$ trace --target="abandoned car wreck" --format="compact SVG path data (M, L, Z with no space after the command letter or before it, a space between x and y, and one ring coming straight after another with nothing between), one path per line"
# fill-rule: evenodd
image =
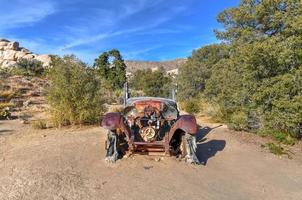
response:
M127 99L125 107L122 113L114 112L106 114L101 122L101 126L108 130L106 145L107 154L106 155L106 161L110 162L114 162L125 155L130 155L137 152L141 153L160 152L166 155L180 157L191 163L200 164L196 155L196 140L195 135L197 131L197 125L195 117L191 115L180 115L175 101L163 98L145 97Z

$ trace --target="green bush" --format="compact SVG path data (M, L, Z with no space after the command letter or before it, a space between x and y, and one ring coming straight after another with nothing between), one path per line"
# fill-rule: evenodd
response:
M51 108L50 109L54 125L58 126L72 124L82 124L86 123L91 124L98 122L100 115L105 111L103 104L104 103L101 82L97 77L94 69L87 68L85 64L73 56L66 56L62 58L57 57L53 58L52 62L53 68L48 72L48 77L51 83L47 93L47 98Z
M266 134L285 144L293 144L293 138L302 139L302 53L301 49L302 43L302 31L301 27L302 21L302 9L300 1L265 1L241 0L240 4L234 8L226 9L217 16L218 22L224 26L223 30L215 32L218 39L225 42L218 45L206 46L194 51L185 65L180 68L178 80L179 99L196 98L203 95L210 103L217 104L223 120L236 130L247 130L264 135L263 130L268 130Z
M257 133L261 136L271 136L280 143L287 145L294 145L296 141L296 139L289 134L288 134L281 132L275 131L271 129L264 129L262 130L261 130Z
M200 103L198 99L195 99L191 98L184 102L184 110L189 113L191 114L195 114L200 112L201 108L200 109L200 104L198 103Z
M40 61L33 59L32 60L26 59L21 59L17 61L16 67L11 70L11 72L12 74L28 76L42 76L45 70L44 71L43 63Z
M134 88L137 91L142 91L145 96L160 97L165 97L165 98L169 97L170 91L172 87L172 78L168 75L166 73L164 69L160 67L160 69L153 71L151 69L141 70L137 70L130 81L130 86Z
M239 131L244 130L248 127L248 118L245 112L241 111L237 112L236 112L231 115L229 120L228 120L229 122L228 127L235 130Z

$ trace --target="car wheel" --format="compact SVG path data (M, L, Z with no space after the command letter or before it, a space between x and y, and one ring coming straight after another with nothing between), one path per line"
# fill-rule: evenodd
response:
M107 150L106 155L105 161L112 163L116 162L117 158L118 160L118 154L119 156L117 149L117 135L115 131L111 131L109 130L107 134L106 147Z
M181 156L187 161L185 162L196 164L200 164L200 163L197 157L196 152L197 149L196 138L194 135L186 134L185 133L182 137L181 146Z

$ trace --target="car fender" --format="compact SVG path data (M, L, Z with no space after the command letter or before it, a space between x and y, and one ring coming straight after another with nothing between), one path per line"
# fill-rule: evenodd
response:
M180 129L181 130L188 134L193 135L195 135L197 132L198 126L196 120L196 118L192 115L181 115L174 125L172 127L170 131L169 132L169 141L171 140L175 132Z
M102 120L100 125L104 128L111 131L115 131L118 133L116 134L125 133L125 134L128 140L129 139L131 138L131 132L127 126L126 126L124 122L124 118L121 114L121 113L116 112L106 113Z
M112 113L106 113L101 122L101 127L103 127L104 128L112 131L117 129L120 128L121 128L121 124L122 116L120 113L114 112L110 112Z

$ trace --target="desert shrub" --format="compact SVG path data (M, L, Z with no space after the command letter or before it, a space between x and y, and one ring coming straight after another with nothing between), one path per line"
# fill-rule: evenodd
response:
M0 78L3 78L8 76L12 73L9 72L12 71L8 68L0 68Z
M46 129L47 127L47 125L45 121L43 120L37 120L32 122L32 127L35 129Z
M265 1L243 0L237 7L225 10L218 15L217 19L225 28L221 31L216 31L216 37L225 43L203 47L193 52L185 65L180 68L178 80L179 99L195 98L202 95L211 103L217 104L223 120L235 129L262 133L263 130L269 130L267 134L284 143L292 144L292 138L302 138L302 55L301 47L302 43L302 31L301 27L302 21L302 9L300 1Z
M287 145L294 145L296 141L296 139L292 136L290 134L286 134L282 132L275 131L271 129L263 129L261 130L257 133L257 134L261 136L271 136L277 141L280 143Z
M17 75L32 76L42 76L43 72L44 74L44 69L43 64L42 62L34 59L21 59L17 61L16 67L12 69L10 73Z
M116 102L118 104L123 104L124 95L124 91L120 89L117 89L112 92L114 96L114 102Z
M10 119L11 115L11 107L12 109L15 105L12 103L0 103L0 120Z
M205 110L205 113L213 119L214 121L219 122L223 122L224 120L224 114L222 109L219 104L213 102L211 103L207 103L207 106Z
M124 107L120 105L112 105L110 109L110 112L117 112L122 113L124 111Z
M97 122L100 116L104 111L103 103L104 103L102 91L101 82L98 78L94 70L86 67L86 65L73 56L66 56L62 58L57 57L52 60L52 64L53 66L48 75L51 84L48 90L47 98L51 108L50 110L54 124L58 126L69 124L82 124L87 123L92 124Z
M248 117L245 112L241 111L237 112L236 112L231 115L229 120L228 120L229 122L228 127L235 130L239 131L244 130L248 127Z
M192 56L188 58L188 61L184 65L179 68L179 74L177 78L178 86L178 92L177 96L180 101L183 101L189 98L194 98L201 95L205 89L206 82L210 77L212 73L212 67L218 62L222 59L228 57L227 45L221 44L215 44L213 45L209 45L199 49L192 52Z
M171 88L172 86L172 78L168 75L166 74L165 69L161 68L153 72L151 69L141 70L137 70L130 81L130 86L136 90L137 91L142 91L145 96L162 97L169 97Z
M187 101L185 101L183 106L185 111L191 114L195 114L200 112L201 108L200 107L199 100L194 98L192 98L188 99Z
M11 111L10 113L9 109L5 108L1 109L0 110L0 120L3 120L10 119L11 115Z

